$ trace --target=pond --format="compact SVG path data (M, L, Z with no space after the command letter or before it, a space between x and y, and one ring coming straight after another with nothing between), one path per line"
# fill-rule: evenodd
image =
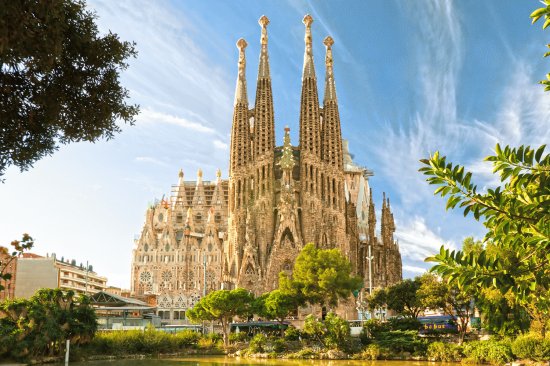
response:
M234 365L247 366L257 366L262 365L269 366L273 365L292 366L370 366L404 366L408 365L421 366L429 366L445 365L445 363L441 363L421 361L383 361L321 360L292 360L270 359L243 359L223 357L196 357L192 358L156 359L137 360L131 359L126 360L104 361L94 361L79 363L70 363L71 366L223 366L230 366Z

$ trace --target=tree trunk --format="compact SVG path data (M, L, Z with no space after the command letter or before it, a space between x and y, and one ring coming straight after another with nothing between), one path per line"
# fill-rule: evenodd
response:
M284 318L280 319L279 320L280 332L280 336L283 337L284 337L284 330L283 328Z
M222 319L221 321L222 325L223 338L224 346L225 347L227 348L229 346L228 327L228 322L226 319Z
M460 317L459 336L459 344L462 345L464 341L465 335L467 331L467 327L469 323L469 318L467 314L465 317Z

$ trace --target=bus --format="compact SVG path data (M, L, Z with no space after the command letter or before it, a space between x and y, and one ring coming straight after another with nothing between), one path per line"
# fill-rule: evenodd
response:
M443 316L436 316L418 317L418 321L421 323L421 327L418 333L424 335L436 333L458 333L458 328L456 323L452 317L447 315Z

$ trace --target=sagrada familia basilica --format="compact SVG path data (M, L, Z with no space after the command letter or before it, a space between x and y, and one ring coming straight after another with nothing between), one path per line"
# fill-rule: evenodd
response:
M286 127L282 146L275 146L275 119L268 52L267 17L262 16L259 21L261 28L261 47L254 105L249 105L247 89L245 50L248 42L241 38L237 43L239 55L230 148L229 179L224 179L218 169L216 181L204 181L200 169L196 181L186 181L182 170L169 198L158 201L147 210L145 224L133 251L132 272L132 292L134 296L155 296L159 313L163 319L184 320L186 309L191 307L204 295L215 290L242 287L260 295L277 287L280 271L291 273L295 259L305 244L312 243L322 248L338 248L350 260L354 273L364 277L369 284L369 260L371 267L373 287L383 287L400 281L402 277L402 264L398 245L394 238L395 226L389 200L384 195L381 213L381 231L377 234L375 209L368 179L372 172L355 164L342 137L333 65L332 47L334 42L330 36L325 38L325 80L323 100L320 105L312 49L311 16L306 15L303 20L305 27L305 43L299 123L299 145L293 147Z

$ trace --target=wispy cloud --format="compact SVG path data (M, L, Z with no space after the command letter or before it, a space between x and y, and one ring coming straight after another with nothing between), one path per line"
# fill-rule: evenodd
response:
M215 139L213 142L215 148L223 150L227 150L228 148L228 144L222 141Z
M534 146L541 145L550 141L550 106L546 94L541 86L536 83L537 76L533 74L533 69L524 61L516 62L510 73L510 77L502 95L500 106L493 120L485 122L477 121L479 128L486 132L486 139L490 141L496 141L502 144L516 146L523 144L530 144Z
M399 229L396 236L399 241L401 253L404 258L414 261L422 261L427 257L439 252L441 245L444 245L453 249L456 249L456 245L453 243L443 238L440 233L433 232L428 226L424 218L419 216L417 216L406 222L397 222L396 225Z
M422 274L426 272L428 270L425 268L416 266L408 265L403 265L403 270L409 272L410 272L418 274Z
M212 128L204 125L200 123L188 120L187 119L164 113L153 110L149 108L144 108L136 118L137 123L161 123L172 124L178 126L198 132L214 134L216 131Z
M149 163L165 167L171 166L165 162L153 157L145 156L139 156L134 159L137 162Z

